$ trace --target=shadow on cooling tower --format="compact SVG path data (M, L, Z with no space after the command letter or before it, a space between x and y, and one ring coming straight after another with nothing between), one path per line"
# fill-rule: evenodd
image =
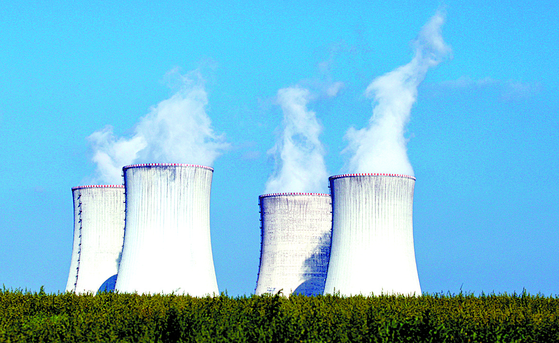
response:
M117 274L114 275L110 277L102 284L97 292L97 294L103 293L107 293L114 292L117 279Z
M329 258L332 221L332 211L331 198L329 194L312 193L273 193L260 196L261 220L261 246L260 263L255 294L260 295L266 293L275 294L281 290L284 295L288 296L293 293L308 295L321 294L324 288Z
M303 268L304 269L303 276L306 280L295 289L292 294L310 296L322 295L324 292L328 265L323 262L328 261L330 255L331 233L327 232L320 237L318 246L316 250L309 258L304 261Z

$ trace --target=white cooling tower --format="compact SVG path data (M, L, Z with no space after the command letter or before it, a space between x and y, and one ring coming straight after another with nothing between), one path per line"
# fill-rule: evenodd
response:
M213 169L209 167L183 164L142 164L123 167L126 192L126 223L123 250L115 289L121 292L189 294L193 296L213 295L219 293L215 274L210 237L210 194Z
M390 174L348 174L329 177L333 204L333 224L331 252L325 289L325 293L331 294L338 293L342 295L373 295L387 294L422 295L416 265L413 238L413 197L415 178L410 176Z
M323 294L330 248L332 209L330 195L313 193L277 193L259 196L261 213L261 248L260 263L255 294L260 295L264 293L276 293L281 290L286 295L293 293L308 295Z
M75 291L76 293L97 292L100 286L109 278L117 273L118 267L118 260L122 247L124 231L124 217L125 213L124 202L124 186L103 185L72 187L74 210L74 230L73 247L70 270L66 288L66 291Z

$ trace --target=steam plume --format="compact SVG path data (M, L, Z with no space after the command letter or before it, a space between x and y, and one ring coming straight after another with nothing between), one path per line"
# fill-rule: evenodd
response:
M211 122L205 110L208 102L205 89L200 80L195 81L188 76L181 76L181 87L174 95L151 108L150 112L140 120L135 128L133 137L129 139L115 137L110 126L94 133L87 138L93 150L93 161L98 165L94 182L105 183L122 183L121 176L121 170L124 165L136 163L185 163L211 166L215 160L228 146L223 137L215 134L211 126Z
M373 114L369 121L368 127L358 130L350 128L346 134L349 144L345 151L350 151L354 153L349 162L350 172L357 173L373 172L378 173L391 173L413 175L413 170L407 155L405 128L410 119L411 108L417 97L417 87L423 80L429 68L435 67L452 51L445 43L440 32L445 19L444 14L438 11L423 28L413 43L414 51L414 57L409 63L373 80L366 90L366 96L374 99Z
M266 193L290 192L325 192L328 174L324 162L324 150L318 138L322 129L316 118L315 113L306 109L311 97L310 90L296 86L278 90L277 102L281 107L284 115L282 135L275 145L268 153L274 155L276 162L276 169L266 184Z

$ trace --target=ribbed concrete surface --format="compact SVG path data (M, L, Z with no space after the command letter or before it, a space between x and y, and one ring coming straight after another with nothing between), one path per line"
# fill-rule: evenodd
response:
M283 289L283 294L288 295L294 292L307 295L315 295L323 293L330 247L331 219L331 197L326 194L300 193L280 193L260 196L261 222L261 252L259 272L255 294L276 293Z
M403 175L377 174L351 174L330 177L330 184L333 203L333 224L331 253L325 292L331 294L338 292L343 295L398 294L412 295L421 293L415 258L413 235L413 197L415 178Z
M122 247L124 231L124 218L125 214L124 203L124 186L83 186L73 188L74 218L74 230L73 249L70 270L66 290L81 293L89 292L96 293L101 285L110 277L117 274L118 260Z
M123 250L116 286L117 290L121 292L189 294L195 296L219 294L213 260L210 235L210 194L213 169L201 166L173 164L151 164L124 167L124 172L126 191L126 226Z

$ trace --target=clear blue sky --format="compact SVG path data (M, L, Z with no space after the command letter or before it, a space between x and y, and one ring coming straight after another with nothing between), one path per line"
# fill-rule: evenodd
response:
M72 246L73 215L71 188L89 179L96 169L86 137L110 124L116 136L131 137L140 118L175 92L166 83L167 72L178 69L184 74L197 69L204 78L208 99L207 111L216 133L224 134L231 148L215 161L211 208L212 242L219 288L232 295L253 293L258 269L260 237L258 198L275 166L267 151L274 146L283 115L275 100L278 90L290 86L344 82L336 97L317 97L308 105L324 128L320 138L326 150L325 162L331 175L342 172L349 156L340 153L347 145L344 136L349 127L363 128L372 113L371 101L363 93L372 80L412 60L411 41L441 6L441 1L409 1L398 2L346 1L284 1L280 3L246 1L200 2L168 1L165 5L143 2L76 1L72 2L3 1L0 5L0 211L0 280L6 287L38 290L42 284L49 293L65 289ZM417 178L414 205L414 232L417 264L423 292L521 292L559 294L559 92L559 5L556 1L504 2L450 0L445 2L446 22L441 32L446 43L452 47L452 58L431 69L419 89L407 131L409 157Z

